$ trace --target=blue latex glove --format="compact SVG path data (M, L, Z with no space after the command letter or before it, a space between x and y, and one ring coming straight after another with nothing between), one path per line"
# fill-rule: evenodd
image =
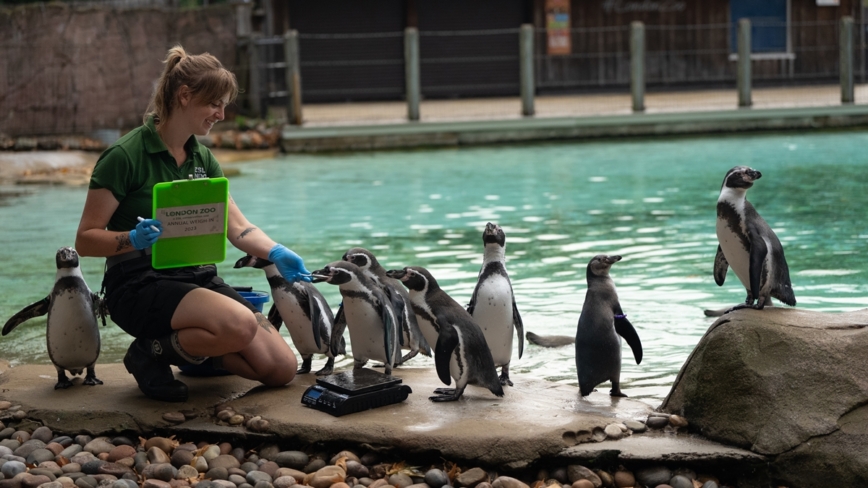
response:
M310 272L305 267L302 258L294 252L281 244L276 244L270 251L267 259L276 265L281 275L289 282L303 281L310 282L311 280Z
M130 230L130 240L136 250L141 250L152 246L158 239L162 232L162 226L160 220L150 219L141 219L134 230Z

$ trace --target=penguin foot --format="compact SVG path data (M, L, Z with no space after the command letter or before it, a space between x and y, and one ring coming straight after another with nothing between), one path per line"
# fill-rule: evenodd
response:
M334 370L334 358L328 358L326 365L321 369L314 374L318 376L328 375L332 374Z
M310 372L311 371L312 361L312 356L307 358L303 358L302 366L297 370L296 374L306 374Z
M60 389L66 389L72 386L74 384L68 379L64 380L66 381L59 381L55 384L54 388L55 390Z
M87 376L83 382L84 385L94 386L97 385L101 385L105 383L94 376Z
M501 386L510 386L510 387L514 386L513 382L509 379L509 366L508 364L501 367L501 373L499 377L499 381Z
M459 399L463 394L464 388L438 388L434 390L435 396L428 397L430 401L437 402L446 402L455 401Z
M629 396L619 391L610 390L610 396L615 397L627 397Z

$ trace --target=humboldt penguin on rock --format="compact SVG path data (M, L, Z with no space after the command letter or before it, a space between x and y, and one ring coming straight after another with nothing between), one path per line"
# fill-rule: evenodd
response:
M364 272L366 276L379 286L391 301L398 318L398 328L401 333L400 345L410 351L399 360L401 364L421 353L426 356L431 356L431 349L429 343L423 335L420 329L411 305L408 292L399 280L386 276L386 271L371 252L363 248L358 247L349 249L341 258L356 265Z
M325 366L314 374L319 375L327 375L333 372L335 356L330 347L334 321L333 314L325 299L315 286L305 281L289 282L281 276L275 265L271 261L246 254L235 263L235 268L250 267L263 269L270 287L274 303L268 313L268 321L279 330L281 324L285 323L291 338L302 359L302 365L296 374L305 374L311 372L313 353L324 354L328 357ZM341 337L341 343L336 353L345 354L345 346Z
M725 311L749 307L760 310L767 306L773 306L771 296L788 305L795 306L796 302L782 245L773 230L746 199L746 192L762 175L759 171L743 166L737 166L728 171L723 181L717 205L716 231L719 243L714 262L714 277L717 284L722 287L730 265L747 291L745 302ZM719 311L706 310L706 316L721 315Z
M5 324L1 334L5 336L22 323L32 318L48 314L46 334L48 354L57 371L58 381L55 385L54 389L65 389L73 385L66 372L76 377L86 370L83 385L100 385L104 383L95 376L95 364L100 354L100 335L98 327L98 317L105 323L106 310L102 300L98 295L91 292L84 279L79 264L79 255L72 247L61 247L56 253L56 263L57 269L54 286L50 294L43 299L26 307L11 317Z
M518 358L522 357L524 345L524 334L522 320L515 302L514 294L505 264L505 234L501 226L488 222L483 232L482 238L484 246L483 263L478 275L478 280L467 310L481 328L492 354L496 367L501 367L500 381L502 385L514 386L508 375L513 349L513 335L518 334Z
M311 273L314 283L323 282L338 286L343 299L343 312L350 335L350 340L355 370L363 368L369 359L381 360L385 365L385 374L391 375L392 369L400 357L398 319L391 302L379 286L367 277L359 267L347 261L337 261ZM333 353L337 347L337 342L343 334L337 323L332 333L331 345Z
M611 265L621 260L621 256L596 255L587 266L587 290L584 303L578 323L575 343L576 357L576 366L581 396L588 396L598 384L610 380L612 387L609 395L620 397L627 396L620 391L620 376L622 356L620 337L623 337L631 348L637 364L641 363L643 351L639 336L621 308L614 283L609 274Z
M387 276L398 279L408 288L411 302L416 313L428 317L432 324L440 330L435 348L435 363L438 376L444 384L450 385L453 378L456 382L456 388L440 388L433 391L436 395L428 398L436 402L456 401L460 398L468 384L484 387L500 398L504 394L491 353L479 326L465 309L441 289L435 279L424 267L406 267L401 270L389 270Z

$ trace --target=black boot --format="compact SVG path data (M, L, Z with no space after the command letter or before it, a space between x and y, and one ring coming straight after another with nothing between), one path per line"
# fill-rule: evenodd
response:
M140 389L146 396L158 400L170 402L185 402L188 397L187 387L183 382L176 380L172 371L170 365L190 364L203 361L205 359L192 357L183 352L177 339L177 331L170 335L157 339L137 338L130 346L124 358L124 364L127 370L134 376Z

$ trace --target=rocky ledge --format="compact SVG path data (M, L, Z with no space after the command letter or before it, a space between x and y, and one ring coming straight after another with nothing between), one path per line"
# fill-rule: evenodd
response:
M682 368L668 397L661 406L662 411L686 416L691 422L691 430L713 440L750 450L770 459L770 480L796 487L837 486L868 486L868 363L864 360L868 346L868 309L838 314L829 314L796 309L768 308L761 311L749 309L728 313L712 324Z

